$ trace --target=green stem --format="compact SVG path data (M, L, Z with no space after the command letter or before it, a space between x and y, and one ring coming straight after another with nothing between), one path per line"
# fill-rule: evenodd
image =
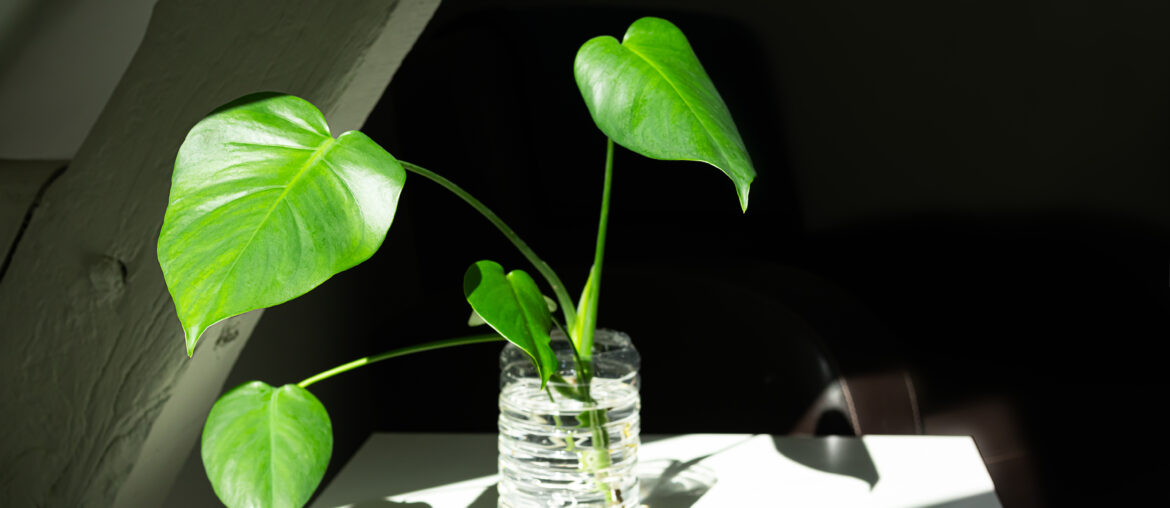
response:
M591 269L587 293L584 297L583 307L581 312L582 324L579 328L578 350L585 368L581 373L584 384L587 388L591 379L592 353L594 336L605 246L611 194L614 144L612 139L607 138L607 142L603 191L594 260Z
M576 329L579 335L577 343L579 384L578 393L587 404L597 404L591 396L592 366L592 353L595 330L600 287L610 204L614 147L612 139L607 139L607 143L602 201L594 260L579 313L580 320ZM587 412L594 450L601 462L597 464L592 472L609 467L610 463L608 435L604 427L607 420L604 407ZM598 488L604 491L609 502L614 502L613 495L607 483L599 481Z
M595 251L594 264L597 268L599 275L603 261L607 230L612 180L612 175L614 148L613 139L607 138L603 192L599 224ZM592 303L595 307L596 302Z
M333 368L310 377L298 383L299 387L306 388L310 385L338 374L360 367L392 358L420 352L457 346L463 345L501 341L506 340L497 334L484 334L457 338L440 340L392 350L376 355L362 358Z
M433 172L412 163L404 161L398 161L407 170L420 175L440 185L460 197L499 229L528 260L546 280L552 289L567 323L574 323L576 319L576 313L570 297L564 285L549 265L536 255L534 251L501 219L481 202L447 179Z

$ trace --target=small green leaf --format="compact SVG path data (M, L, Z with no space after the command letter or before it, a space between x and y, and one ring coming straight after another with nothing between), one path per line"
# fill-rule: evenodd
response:
M558 370L558 362L550 345L551 315L544 298L534 280L522 270L515 270L506 274L500 264L484 260L471 265L466 272L463 285L465 296L475 312L502 336L526 352L533 361L542 380L542 390L550 376Z
M576 81L594 121L604 134L626 148L651 158L671 160L692 160L706 162L722 170L735 184L742 210L746 211L749 191L755 172L738 131L723 100L707 75L684 35L674 24L660 18L646 17L635 21L628 29L621 43L611 36L596 37L586 42L577 53L574 65Z
M586 359L592 358L593 335L595 331L598 301L599 297L598 286L599 271L596 266L592 266L590 272L578 303L576 323L571 324L570 336L578 355Z
M324 475L332 451L332 432L330 419L323 405L308 391L295 385L286 385L276 389L257 380L240 386L223 395L212 408L203 431L201 453L206 473L219 499L229 507L301 507L307 502Z
M199 336L213 323L248 311L279 304L304 294L337 273L354 266L370 257L381 245L392 221L406 172L394 158L364 134L352 130L334 140L319 109L295 96L268 93L248 96L220 108L195 125L180 148L175 165L170 196L158 244L158 258L185 332L188 355L192 354Z

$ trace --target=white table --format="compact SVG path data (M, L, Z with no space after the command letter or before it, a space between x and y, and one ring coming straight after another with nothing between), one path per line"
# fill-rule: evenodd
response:
M740 434L692 434L677 436L645 435L639 451L639 475L643 480L643 502L651 508L838 507L890 507L1000 508L991 479L970 436L883 436L806 438ZM313 504L314 508L354 507L359 508L495 508L497 501L495 490L496 438L494 434L373 434Z

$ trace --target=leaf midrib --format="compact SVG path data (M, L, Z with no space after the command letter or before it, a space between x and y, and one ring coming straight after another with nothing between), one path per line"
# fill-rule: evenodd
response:
M534 350L536 349L535 338L535 330L534 321L530 315L528 307L525 304L512 280L509 277L505 276L511 294L521 312L521 317L523 318L525 327L528 333L528 337Z
M226 271L220 281L219 288L216 294L222 293L223 286L234 271L243 255L249 248L258 233L268 221L278 205L282 202L289 192L300 180L303 175L334 145L336 140L331 137L327 138L315 149L313 153L302 165L297 173L287 185L282 192L274 201L257 225Z
M710 140L725 164L731 162L722 146L712 135L710 126L704 121L703 116L698 114L695 108L683 93L680 92L679 88L668 76L665 72L649 58L634 48L636 44L624 41L619 45L626 49L643 60L657 72L662 77L663 81L667 82L673 91L688 108L692 115L700 124L703 128L704 135Z
M543 376L544 367L541 363L538 346L536 342L535 324L516 287L509 274L504 274L504 280L514 301L520 312L524 328L527 333L527 337L531 351L527 351L534 359L542 379L542 385L544 381Z
M270 493L269 502L275 504L276 494L276 459L275 455L276 445L275 431L277 415L277 404L280 392L280 389L273 389L269 409L269 469L270 483L269 487Z

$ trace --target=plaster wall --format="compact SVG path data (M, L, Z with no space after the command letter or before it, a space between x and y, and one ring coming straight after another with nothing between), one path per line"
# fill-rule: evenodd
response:
M66 170L48 186L12 254L10 267L0 282L0 424L0 506L158 506L195 440L200 424L259 313L253 313L230 321L203 338L193 361L186 358L181 331L153 252L168 193L173 156L190 126L215 107L244 94L260 90L280 90L300 95L320 106L336 133L359 127L438 3L433 0L371 0L338 4L330 2L246 3L222 0L195 1L163 0L154 7L143 41L95 123ZM13 104L31 95L24 88L2 95ZM38 156L24 151L11 157Z

